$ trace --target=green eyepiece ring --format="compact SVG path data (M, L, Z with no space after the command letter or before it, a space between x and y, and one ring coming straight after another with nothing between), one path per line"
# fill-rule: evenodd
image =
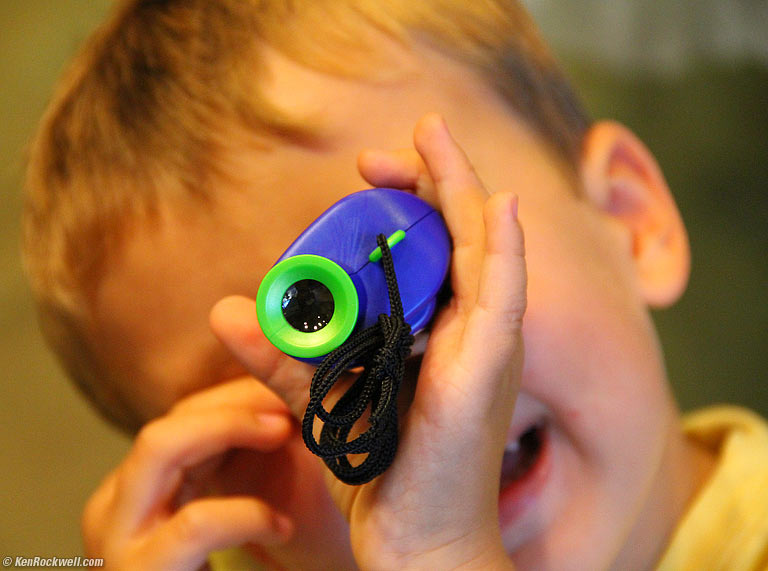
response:
M349 275L337 264L331 260L317 255L304 254L290 257L275 265L265 276L259 288L256 301L257 316L262 330L269 341L279 349L290 356L301 358L310 358L322 356L337 348L348 338L354 328L358 318L359 302L356 289ZM333 315L325 326L317 331L305 332L295 329L286 319L283 313L283 299L288 289L294 284L303 280L314 280L324 285L331 293L334 303Z

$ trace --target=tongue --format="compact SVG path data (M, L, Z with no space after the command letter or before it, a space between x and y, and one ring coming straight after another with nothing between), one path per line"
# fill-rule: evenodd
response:
M500 487L503 488L510 484L523 478L535 463L541 447L541 440L539 430L536 426L529 429L520 437L514 450L505 451L502 464L500 483Z

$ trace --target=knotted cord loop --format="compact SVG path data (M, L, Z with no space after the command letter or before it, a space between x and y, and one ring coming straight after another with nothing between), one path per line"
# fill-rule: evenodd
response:
M380 314L377 324L353 334L347 341L326 356L314 374L310 387L310 398L302 423L302 435L308 449L321 458L338 479L347 484L358 485L367 483L385 471L394 459L398 440L397 397L404 374L405 360L410 353L414 338L409 324L404 321L404 314L390 249L385 236L381 233L376 239L382 253L381 261L385 274L390 304L390 315ZM329 412L322 404L340 376L354 364L362 364L364 370ZM366 421L370 427L351 440L347 439L355 423L361 419L368 409L370 414ZM369 454L359 465L353 466L347 458L347 454ZM318 443L313 434L315 416L323 423Z

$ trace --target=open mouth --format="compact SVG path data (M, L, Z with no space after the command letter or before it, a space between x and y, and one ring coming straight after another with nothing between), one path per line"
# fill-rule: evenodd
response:
M528 479L528 477L540 463L546 446L547 435L545 425L541 423L536 423L527 428L517 439L508 443L504 453L500 478L500 490L504 490L515 484L519 484Z

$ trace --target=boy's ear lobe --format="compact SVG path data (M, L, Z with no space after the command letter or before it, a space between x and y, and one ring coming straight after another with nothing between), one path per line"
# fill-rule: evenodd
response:
M653 307L665 307L675 302L685 290L690 270L690 251L684 224L656 160L642 142L627 128L616 122L595 122L585 137L581 155L580 175L584 194L593 204L620 223L629 233L631 253L635 266L639 289L648 304Z

